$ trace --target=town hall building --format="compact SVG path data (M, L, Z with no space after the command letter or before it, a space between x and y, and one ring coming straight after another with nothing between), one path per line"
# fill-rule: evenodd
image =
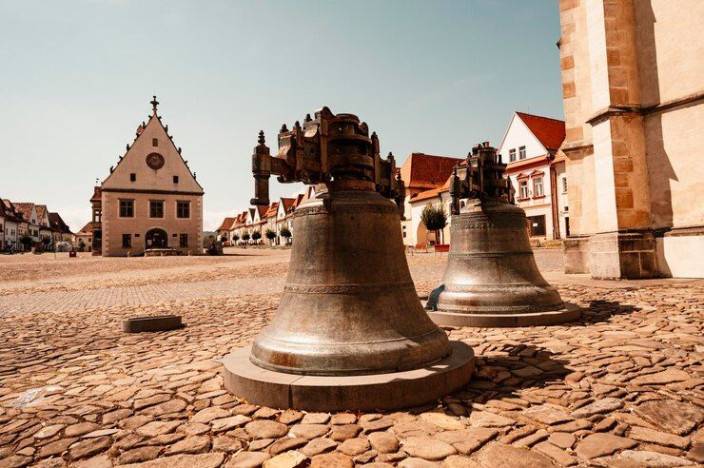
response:
M203 197L204 191L181 154L181 149L177 148L157 112L158 100L152 99L152 112L147 122L139 125L133 142L115 166L110 168L110 174L95 188L91 201L93 212L92 250L94 255L113 256L125 256L149 254L202 254Z

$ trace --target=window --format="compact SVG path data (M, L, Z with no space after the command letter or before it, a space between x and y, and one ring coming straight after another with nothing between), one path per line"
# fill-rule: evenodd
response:
M516 152L515 148L509 150L509 162L513 162L516 161Z
M122 248L131 248L132 246L132 238L131 234L122 234Z
M529 198L528 181L525 179L519 181L519 199L525 199Z
M150 218L164 218L164 204L163 200L150 200Z
M186 218L190 218L190 202L188 201L177 201L177 218L181 218L182 219Z
M179 237L179 244L181 248L187 248L188 246L188 234L183 234L182 232Z
M544 196L543 183L543 176L533 177L533 197L536 198Z
M135 182L136 180L136 173L131 173L130 176L130 180L131 182Z
M566 177L562 177L561 179L562 191L563 193L567 193L567 187L568 187L567 183L567 179Z
M173 177L173 182L174 184L178 184L179 182L179 176L175 175Z
M529 236L546 236L545 223L545 215L540 215L538 216L531 216L527 217Z
M152 146L154 147L158 147L158 140L157 138L153 138L152 141Z
M521 146L520 148L519 146L519 159L521 160L526 159L526 148L525 146Z
M119 202L119 216L122 218L130 218L134 217L134 200L124 200L120 199Z

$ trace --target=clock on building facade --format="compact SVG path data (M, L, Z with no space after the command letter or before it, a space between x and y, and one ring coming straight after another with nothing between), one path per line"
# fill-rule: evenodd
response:
M164 158L161 154L155 153L150 153L146 158L146 162L149 167L154 170L159 170L164 166L165 162Z

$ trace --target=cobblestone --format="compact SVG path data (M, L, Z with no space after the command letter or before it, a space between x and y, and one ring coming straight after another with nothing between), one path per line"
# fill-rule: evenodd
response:
M448 329L451 338L468 342L477 354L477 370L468 386L434 404L386 414L323 414L260 408L224 391L218 360L233 348L248 344L275 313L287 268L288 252L249 249L239 256L130 259L106 259L83 256L76 261L48 255L0 258L0 466L101 466L147 463L139 466L285 466L309 463L313 466L495 466L499 458L504 466L695 466L704 460L704 281L601 282L557 273L554 252L538 254L540 266L564 298L584 309L581 321L560 326L507 329ZM133 335L121 333L120 322L129 316L167 313L181 314L187 327L176 331ZM426 294L441 281L446 255L418 254L408 258L419 295Z

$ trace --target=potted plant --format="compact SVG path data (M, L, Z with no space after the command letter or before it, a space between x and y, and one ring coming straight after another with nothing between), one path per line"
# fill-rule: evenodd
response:
M273 245L274 243L274 238L275 240L277 236L276 232L270 229L267 229L265 233L266 238L270 241L270 245Z
M284 237L286 240L286 244L290 244L291 242L292 234L289 228L287 227L283 227L280 231L280 236Z
M256 243L254 244L258 244L260 239L261 239L261 235L260 231L254 231L251 235L252 240Z
M447 215L442 207L436 208L429 204L423 209L421 216L421 221L425 226L427 230L433 232L435 236L435 240L436 244L442 244L441 239L442 231L447 224Z

